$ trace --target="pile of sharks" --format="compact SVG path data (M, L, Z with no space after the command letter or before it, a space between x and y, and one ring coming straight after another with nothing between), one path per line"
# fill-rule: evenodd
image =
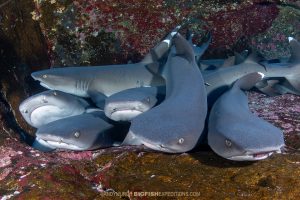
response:
M149 148L157 151L169 153L181 153L190 151L202 142L206 140L213 151L224 158L239 161L252 161L264 159L275 153L280 153L284 145L283 131L251 113L248 106L248 100L245 91L254 87L264 93L272 96L287 93L300 95L300 44L293 38L289 38L292 54L291 58L283 60L258 60L254 53L247 56L237 56L224 60L200 60L211 41L211 37L199 47L192 43L192 33L184 37L177 31L182 27L178 26L173 30L145 56L143 60L137 63L133 63L117 65L78 67L68 67L54 68L33 72L32 77L48 90L30 97L20 104L19 109L26 122L37 129L33 147L44 152L56 150L91 150L115 146L132 145L144 145Z

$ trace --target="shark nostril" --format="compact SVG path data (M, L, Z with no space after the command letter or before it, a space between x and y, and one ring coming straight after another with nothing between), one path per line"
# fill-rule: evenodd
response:
M150 103L150 97L147 97L147 102Z
M28 113L28 110L24 110L23 113Z
M226 139L225 141L225 145L228 147L231 147L232 145L232 144L231 140Z
M46 96L43 96L42 102L44 103L48 103L47 98L46 100Z

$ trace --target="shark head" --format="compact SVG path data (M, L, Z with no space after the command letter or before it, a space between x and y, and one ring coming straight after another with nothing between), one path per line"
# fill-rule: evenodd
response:
M90 105L86 101L82 99L66 93L54 90L50 90L35 95L23 101L19 106L19 110L26 122L32 126L37 128L43 125L59 119L72 116L81 114L85 112L85 109Z
M264 121L260 120L250 120L244 123L234 122L233 121L231 125L227 124L228 128L216 129L217 131L213 134L209 134L208 139L210 147L219 155L225 158L230 160L241 161L253 161L265 159L274 153L279 153L284 146L284 140L282 131L274 126Z
M88 89L89 85L90 82L84 80L83 76L79 76L82 75L80 71L76 71L76 67L70 68L72 67L68 67L64 68L55 68L33 72L31 75L33 79L39 81L41 86L51 90L57 90L68 93L74 94L78 96L81 96L86 97L87 95L86 93ZM72 70L76 72L72 73Z
M219 155L227 159L239 161L252 161L265 159L275 152L280 152L282 147L284 147L284 142L283 133L280 129L251 113L248 106L248 99L243 90L250 90L257 82L261 81L264 76L264 74L260 72L254 72L246 75L236 81L230 90L226 92L216 101L211 110L209 118L208 131L208 143L213 150Z
M103 148L112 146L114 141L111 133L110 132L114 126L103 120L104 114L100 112L85 113L81 115L74 116L58 120L44 125L39 128L36 133L36 139L33 144L33 147L43 151L43 149L49 148L52 149L59 149L78 150L76 151L85 150L90 150L98 148Z
M154 87L141 87L137 88L133 88L122 91L112 95L105 100L105 105L104 110L107 117L115 121L129 121L152 108L156 104L157 100L156 96L158 88Z
M182 133L177 131L179 129L175 123L173 128L169 128L169 131L160 133L161 134L155 134L159 131L165 129L161 127L149 127L149 129L145 128L143 134L137 134L140 132L135 133L138 128L139 124L134 124L134 126L131 125L130 129L128 133L123 142L123 145L143 145L151 149L158 151L169 153L181 153L189 151L193 149L196 145L198 138L196 138L197 134L189 132ZM160 121L161 125L163 126L164 121ZM180 126L182 125L177 125Z

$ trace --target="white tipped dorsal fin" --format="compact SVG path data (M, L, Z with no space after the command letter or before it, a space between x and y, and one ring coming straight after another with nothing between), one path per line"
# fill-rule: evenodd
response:
M291 55L290 60L290 62L299 62L300 60L300 44L296 39L292 37L288 37L289 42L290 46Z
M246 49L239 53L238 52L234 52L235 59L234 64L237 65L243 62L244 62L247 57L249 53L250 52Z
M245 60L244 63L255 63L255 64L259 62L260 60L260 59L256 51L252 52Z
M224 62L221 67L227 67L235 65L235 56L232 56L228 57L228 58L224 60Z
M260 81L264 78L264 74L261 72L254 72L246 75L237 80L234 84L234 86L239 88L243 90L249 90L253 87Z

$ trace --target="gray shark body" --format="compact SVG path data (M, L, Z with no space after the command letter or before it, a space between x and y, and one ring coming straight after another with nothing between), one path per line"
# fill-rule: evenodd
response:
M91 67L60 68L34 72L32 75L35 79L41 81L41 84L49 88L55 89L81 96L90 96L92 98L101 100L94 100L98 106L103 106L105 97L126 89L147 86L164 86L165 84L164 78L157 73L159 68L155 68L155 70L149 70L146 65L140 63L138 64L133 64L117 66ZM240 64L223 68L219 68L212 70L206 70L202 71L203 76L206 86L209 107L211 107L217 98L229 88L235 80L249 73L260 71L265 74L265 80L272 79L279 79L285 81L286 92L291 92L297 94L300 92L300 81L298 77L300 76L300 63L264 63L260 64L250 59L248 59ZM268 90L260 90L262 91L268 94ZM44 76L47 78L40 78Z
M282 131L269 123L252 114L248 107L248 100L246 94L241 90L249 90L262 78L262 74L254 72L243 77L234 84L232 88L223 94L216 102L213 106L210 113L208 127L208 143L213 150L219 155L227 159L239 161L252 161L264 159L276 152L280 152L280 150L284 145L283 135Z
M32 126L37 128L43 125L51 122L56 120L72 116L79 115L85 112L88 107L90 107L89 103L81 98L59 91L50 91L50 90L35 95L25 100L20 104L19 109L22 115L26 122Z
M176 27L167 37L150 51L141 62L137 63L116 65L112 65L88 67L73 67L55 68L34 72L31 74L34 79L40 82L41 85L48 89L53 89L65 92L82 97L90 97L97 106L102 108L105 102L105 98L126 89L154 86L165 86L165 81L160 73L163 64L159 62L169 49L172 37L175 35L180 27ZM207 48L209 44L210 39L200 47L192 46L197 53L197 57L201 57Z
M203 76L205 81L208 97L208 106L211 107L218 97L227 90L228 90L234 81L242 77L247 74L254 72L258 72L259 71L265 74L264 80L277 79L285 80L290 85L286 84L285 86L289 88L289 92L293 91L296 93L300 92L300 79L299 81L300 73L300 63L297 64L287 63L279 65L270 64L266 64L262 65L250 59L238 65L230 66L232 67L221 68L214 70L208 70L203 72Z
M95 112L86 113L54 121L39 127L36 133L36 138L32 146L37 149L43 151L48 151L57 149L82 151L83 150L91 150L99 148L104 148L114 146L117 140L121 141L124 139L127 129L116 129L116 127L108 121L103 112L99 111L93 111Z
M166 98L161 104L138 116L131 121L130 129L122 145L144 145L155 150L172 153L186 152L194 148L203 131L207 111L205 87L201 73L195 61L195 57L191 46L182 36L178 35L174 39L177 55L170 53L167 62L164 67L163 75L166 81Z
M169 50L172 37L175 35L180 28L178 25L164 40L157 45L146 55L142 61L138 63L114 65L86 67L75 67L55 68L34 72L32 73L32 77L36 80L40 81L40 84L48 89L57 90L83 97L90 97L95 102L98 107L104 107L104 102L106 97L126 89L141 87L164 85L164 80L157 72L159 71L160 65L159 61Z

